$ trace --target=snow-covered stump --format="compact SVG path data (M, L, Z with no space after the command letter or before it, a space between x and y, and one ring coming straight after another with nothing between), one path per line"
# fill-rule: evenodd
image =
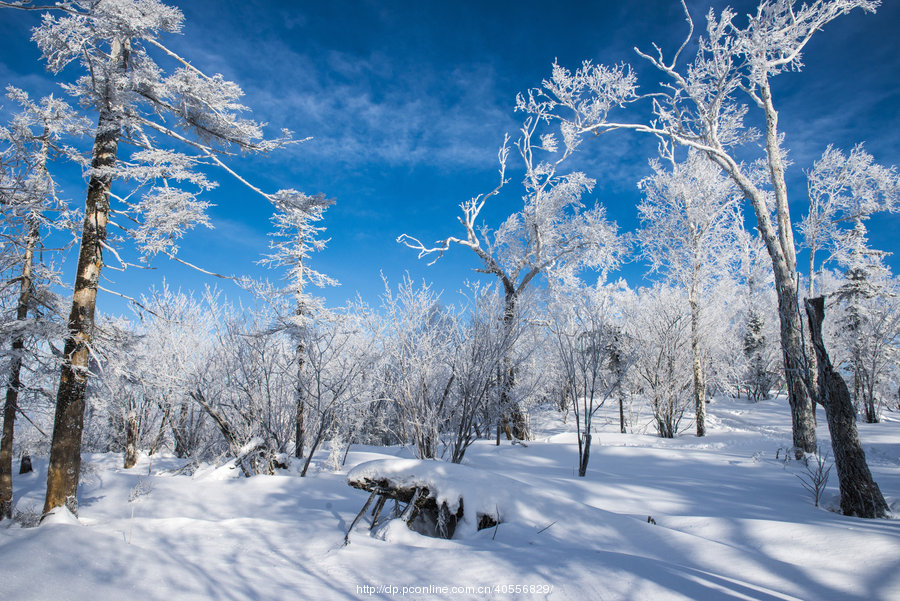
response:
M426 536L451 539L460 527L472 532L496 526L500 521L500 507L495 501L484 495L482 491L490 491L495 478L489 473L456 464L425 460L389 459L368 462L354 468L348 475L348 485L372 493L348 530L344 543L349 542L349 533L362 518L373 501L377 500L373 509L370 531L397 518L410 529ZM391 518L382 524L378 523L383 507L388 498L406 507L400 512L394 511Z

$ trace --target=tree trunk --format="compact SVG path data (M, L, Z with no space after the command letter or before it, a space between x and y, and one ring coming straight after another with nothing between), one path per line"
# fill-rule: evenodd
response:
M802 342L802 332L796 274L796 256L787 252L779 242L785 237L773 229L765 196L739 169L737 164L727 162L716 156L710 155L735 181L750 201L757 216L757 226L772 260L774 279L779 309L780 335L786 386L792 417L793 444L797 458L802 457L803 453L812 453L817 451L813 405L807 390L805 375L807 371L806 358ZM794 253L792 239L788 251ZM779 223L783 222L784 218L779 218Z
M305 435L304 414L305 401L302 382L304 367L304 349L303 331L298 331L297 336L296 354L297 360L297 380L295 384L295 443L294 456L299 459L303 456ZM305 306L303 294L304 283L303 259L301 255L296 271L295 290L297 325L301 327L305 312ZM298 246L303 246L303 235L301 231Z
M515 370L511 365L510 357L504 357L501 377L500 405L503 413L502 420L507 439L530 440L530 433L527 414L518 403L512 403L511 391L515 383ZM508 330L513 329L515 316L517 295L507 290L505 298L504 323Z
M887 515L889 508L867 465L865 454L858 436L855 413L848 388L842 377L833 368L825 348L822 335L822 323L824 319L824 297L806 300L806 310L818 364L819 397L825 409L839 481L841 500L841 510L844 515L866 518L881 518Z
M691 314L691 347L692 363L693 393L695 409L696 433L697 437L703 437L706 433L705 419L706 415L706 386L701 354L700 313L700 307L698 299L697 282L699 275L699 265L694 266L694 278L689 293L689 302Z
M773 261L776 286L778 292L782 345L785 367L785 377L792 411L793 441L796 453L817 451L814 417L814 406L808 396L805 379L805 355L802 344L802 328L797 285L796 254L791 223L778 125L778 114L774 106L769 84L767 80L760 84L760 96L766 116L766 148L771 182L775 196L779 257Z
M324 440L327 428L330 424L327 416L323 414L320 419L321 419L320 424L315 436L312 441L310 451L303 465L300 476L305 477L314 455L320 444Z
M305 428L304 427L304 401L302 395L298 389L297 393L295 419L295 443L294 456L299 459L303 457L304 447Z
M21 383L20 378L25 343L23 335L17 335L12 342L12 357L4 411L2 439L0 443L0 519L11 518L12 502L12 456L15 418L18 407L18 394ZM37 242L39 234L37 225L33 223L26 242L17 311L17 320L21 322L26 320L32 291L32 263L34 248Z
M12 342L12 356L4 410L2 437L0 441L0 520L11 517L13 492L12 487L12 455L16 414L18 407L18 398L25 345L24 336L20 333L15 336ZM33 286L33 265L34 251L40 239L39 222L32 216L27 217L28 228L22 261L22 272L20 278L20 291L17 303L17 321L23 322L27 319ZM37 168L43 177L47 177L46 165L49 131L45 126Z
M240 441L228 421L213 407L209 404L201 390L198 389L189 393L191 397L199 403L201 407L214 421L223 437L226 441L232 453L238 455L242 445Z
M13 357L6 397L2 436L2 442L0 442L0 520L12 517L12 500L13 496L12 479L12 449L17 402L21 361L20 353L23 347L17 345L21 338L17 338L13 343Z
M877 405L874 387L875 387L875 370L873 366L871 373L869 371L863 388L864 402L864 413L866 423L879 423L879 418L877 410Z
M592 435L588 432L583 435L583 448L580 454L579 469L579 477L585 477L590 455L590 450Z
M103 263L101 242L105 239L109 207L108 196L110 183L109 178L93 176L90 181L85 213L84 225L71 310L68 323L68 334L64 349L64 360L58 390L44 510L44 514L57 507L67 505L74 512L78 509L76 500L86 388L90 355L89 347L92 341L98 282ZM114 165L118 136L117 131L109 134L99 134L96 140L93 165L95 169ZM99 130L103 131L102 118Z
M137 463L138 449L138 421L135 413L129 413L126 417L126 432L124 462L124 469L130 469Z
M816 352L807 352L809 391L816 391L818 388L818 370ZM807 299L815 298L815 259L816 247L810 249ZM816 413L818 393L810 392L809 398L812 414L813 424L817 426L817 420Z
M782 349L785 371L785 377L792 416L793 443L797 456L817 451L817 445L813 403L807 391L807 384L804 378L807 369L804 364L805 354L803 349L798 296L795 283L783 277L779 278L776 273L776 289L778 294Z
M192 411L185 400L182 399L178 417L173 419L171 423L171 429L174 441L174 452L176 457L181 458L185 458L189 456L193 450L191 443L193 429L189 423L187 428L186 423L190 417L193 423L193 416L188 414Z
M302 383L304 364L304 345L302 339L298 338L298 342L296 346L297 364L297 381L295 387L295 401L296 405L295 418L295 443L294 456L299 459L303 457L304 447L305 430L304 423L304 412L305 402ZM302 306L298 304L297 312L298 316L302 316Z
M148 453L150 456L155 455L165 441L165 435L171 419L172 406L168 400L164 403L158 403L158 407L163 411L163 415L160 421L159 427L153 441L150 446ZM171 396L171 392L168 392L167 398Z
M92 169L86 200L85 215L67 336L64 348L64 361L61 371L48 470L44 515L56 507L67 506L73 513L77 513L77 490L81 458L81 445L91 341L93 336L97 293L103 261L102 245L106 237L109 208L109 195L112 177L110 173L115 167L118 143L121 130L119 122L110 110L101 113L94 142ZM123 61L124 70L125 51L122 44L114 44L112 61Z
M777 227L772 223L770 203L766 193L741 171L741 165L729 157L721 146L707 155L729 174L750 202L757 218L757 226L772 261L781 329L781 342L786 384L792 416L793 444L797 458L817 450L813 405L807 392L806 360L802 342L802 332L797 283L796 254L793 239L778 127L778 114L774 107L768 81L759 83L760 106L765 111L766 123L765 141L770 178L775 198Z

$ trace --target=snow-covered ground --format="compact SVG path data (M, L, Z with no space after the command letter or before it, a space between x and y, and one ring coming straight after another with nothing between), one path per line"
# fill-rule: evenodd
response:
M404 449L354 448L341 474L323 468L305 479L290 475L239 478L227 469L201 470L193 477L166 473L179 464L173 458L145 458L133 470L120 469L120 455L85 456L91 468L80 490L80 524L52 523L34 528L0 526L0 601L235 600L429 599L722 600L900 600L900 520L860 520L828 511L838 505L837 478L833 472L821 509L816 507L796 476L805 472L800 462L784 462L784 449L790 445L790 419L784 400L751 404L743 400L718 400L710 405L709 436L701 440L689 434L673 440L619 432L610 424L596 436L587 478L577 478L574 428L551 411L535 417L537 440L526 446L480 442L468 451L466 465L487 472L477 479L502 491L501 525L451 540L431 539L398 527L379 537L370 536L367 523L358 524L347 547L343 543L346 530L368 495L347 485L346 472L365 461L409 455ZM872 471L894 512L900 515L900 420L859 426ZM37 473L15 477L17 508L41 507L46 462L36 461ZM828 434L820 413L819 439L827 446Z

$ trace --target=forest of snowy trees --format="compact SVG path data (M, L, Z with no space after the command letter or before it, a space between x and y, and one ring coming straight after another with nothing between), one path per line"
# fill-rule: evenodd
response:
M293 462L304 476L317 453L339 468L352 444L407 446L417 458L461 463L475 440L528 443L532 409L551 405L577 425L577 475L588 473L594 420L602 406L618 415L618 431L703 437L719 396L759 401L781 395L791 407L794 454L816 453L815 408L826 410L845 514L882 518L889 509L866 467L855 426L900 410L900 282L883 259L892 249L871 248L865 226L880 213L898 211L900 173L859 146L827 147L813 164L789 167L807 181L808 198L789 198L777 92L772 83L785 71L799 70L805 47L824 25L850 11L876 12L875 0L763 0L748 21L726 8L695 24L688 15L683 46L673 54L656 47L635 57L653 70L586 62L574 68L555 63L543 83L520 94L513 108L521 127L499 143L497 186L461 203L458 222L448 221L441 241L422 240L419 231L401 233L411 262L464 254L475 260L471 282L459 282L463 300L449 302L428 282L386 280L380 300L328 307L316 293L342 276L316 270L316 253L343 232L329 226L330 197L291 190L265 191L240 166L246 154L278 152L299 140L255 121L236 82L201 71L166 44L182 28L182 12L157 0L67 0L44 7L32 2L0 2L3 11L38 10L46 14L31 35L52 74L67 73L62 95L36 98L10 86L4 104L15 112L0 128L0 297L4 408L0 474L0 519L13 517L12 475L25 457L50 456L44 514L64 506L76 514L81 452L119 452L126 468L141 454L172 453L191 466L234 459L245 475L267 474ZM196 265L198 287L191 291L160 284L129 300L134 314L116 317L103 310L105 297L124 294L103 282L107 270L137 270L159 255L178 261L179 240L208 223L206 192L225 179L237 182L273 212L270 247L258 250L278 285L238 276L223 281ZM634 156L653 172L639 183L638 230L623 231L590 192L605 174L585 172L573 159L597 147L613 129L658 140L659 156ZM509 192L522 198L514 212L492 224L484 216L500 194ZM59 193L57 169L81 168L87 189ZM649 266L646 281L628 284L616 271L625 262L641 259ZM232 289L253 295L254 304L228 300ZM809 336L823 322L823 345Z

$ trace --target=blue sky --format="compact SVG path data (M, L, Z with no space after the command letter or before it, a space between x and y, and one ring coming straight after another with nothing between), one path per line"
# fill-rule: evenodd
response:
M335 198L338 203L325 214L329 248L313 259L315 267L341 281L341 287L322 291L329 305L337 305L358 294L375 303L381 287L380 271L396 284L407 270L414 278L435 283L449 301L466 279L478 278L475 257L460 247L430 267L394 240L402 232L430 241L459 232L457 204L496 185L496 152L505 132L515 133L520 116L513 112L515 93L540 84L554 59L574 69L584 58L604 63L629 62L651 77L631 48L649 49L653 41L672 52L687 32L677 0L615 2L383 1L192 1L173 2L185 12L184 34L164 40L206 72L218 72L240 84L256 119L270 123L273 135L282 126L312 140L272 155L234 162L239 171L267 190L290 187ZM900 164L900 54L895 34L900 22L900 2L889 2L874 15L855 12L828 25L808 46L803 72L781 75L773 83L792 164L789 176L795 220L802 214L805 198L803 173L830 143L847 150L861 141L881 164ZM267 248L269 206L220 175L221 187L210 194L214 230L192 232L181 245L183 258L221 273L280 276L254 265ZM648 174L647 161L655 152L656 141L624 132L586 143L577 164L599 182L593 193L624 230L636 226L637 180ZM54 91L56 84L38 63L38 52L28 37L38 15L4 10L0 22L0 82L21 86L36 96ZM159 259L154 270L111 274L108 285L135 296L167 277L174 285L197 289L215 281ZM877 216L870 228L874 247L896 252L900 216ZM486 213L488 223L496 225L520 203L515 170L512 182ZM84 182L72 177L64 183L66 197L83 203ZM639 285L645 266L632 263L621 274ZM709 2L688 2L699 28ZM100 310L123 311L121 300L101 298ZM753 2L730 2L742 14L754 9ZM229 297L237 293L227 284L221 287ZM896 273L900 260L895 254L890 261Z

